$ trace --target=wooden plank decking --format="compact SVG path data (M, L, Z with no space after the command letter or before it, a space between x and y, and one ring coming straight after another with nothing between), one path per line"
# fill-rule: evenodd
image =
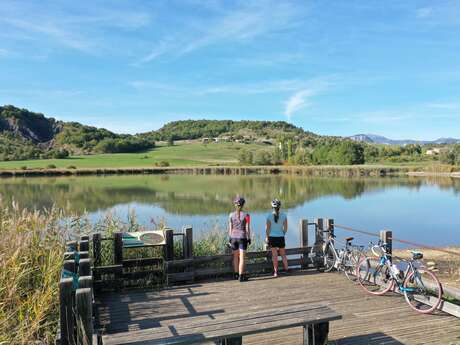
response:
M325 303L344 317L342 320L332 322L330 326L330 343L339 345L380 344L423 344L456 345L460 344L460 319L441 313L434 315L421 315L411 310L402 297L395 294L377 297L367 295L361 288L348 281L345 277L337 273L299 272L289 276L281 276L275 280L270 277L255 278L245 283L230 280L201 283L176 287L158 292L146 291L130 291L122 293L103 294L97 301L97 308L100 326L105 328L105 339L116 338L131 331L153 329L160 326L173 326L178 319L188 318L191 322L215 319L225 319L226 315L243 310L261 310L265 308L296 306L303 303ZM302 327L292 329L260 334L243 338L245 344L302 344ZM132 332L134 338L137 332Z

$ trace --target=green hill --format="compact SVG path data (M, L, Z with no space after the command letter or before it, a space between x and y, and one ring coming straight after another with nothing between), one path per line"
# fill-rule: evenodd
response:
M281 136L300 137L308 137L312 139L317 139L321 137L319 136L283 121L243 121L221 120L184 120L171 122L167 124L158 130L142 134L145 136L154 138L156 140L190 140L204 138L231 137L234 139L242 139L247 138L252 140L277 139Z
M147 151L155 147L155 141L164 141L191 140L218 137L227 141L273 144L281 142L294 141L305 146L314 146L325 138L283 121L242 121L220 120L190 120L170 122L158 130L134 135L114 133L106 129L88 126L75 122L65 122L46 117L42 114L33 112L10 105L0 106L0 161L18 161L38 159L62 159L71 156L106 153L133 153Z
M65 158L71 155L101 153L137 152L149 149L154 147L154 141L131 135L119 135L104 129L88 126L75 122L65 122L46 117L40 113L36 113L9 105L0 106L0 161L35 159L58 158Z

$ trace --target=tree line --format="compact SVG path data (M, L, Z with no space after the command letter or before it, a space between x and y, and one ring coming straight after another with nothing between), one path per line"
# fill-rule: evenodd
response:
M444 147L439 155L430 157L425 154L426 148L418 144L411 144L403 146L381 145L357 142L351 140L332 138L323 139L316 143L281 138L274 149L257 150L253 151L246 149L241 150L238 155L239 164L250 165L277 165L282 164L307 165L347 165L385 163L395 163L422 162L430 160L453 165L460 165L460 143L449 147Z

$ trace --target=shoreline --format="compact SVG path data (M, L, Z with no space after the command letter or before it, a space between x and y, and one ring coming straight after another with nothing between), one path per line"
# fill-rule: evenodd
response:
M17 170L0 170L0 177L21 177L44 176L75 176L98 175L115 175L152 174L177 174L200 175L268 175L293 174L303 176L333 176L348 177L371 176L393 176L407 173L409 169L405 167L365 166L200 166L196 167L162 167L140 168L99 168L77 169L39 169Z
M268 175L291 174L302 176L357 177L411 176L418 177L437 177L460 178L460 171L450 172L423 171L421 166L389 166L355 165L353 166L224 166L170 167L130 168L90 168L84 169L80 168L76 169L32 169L22 170L16 169L4 170L0 170L0 177L22 177L45 176L72 176L105 175L164 174L216 175Z

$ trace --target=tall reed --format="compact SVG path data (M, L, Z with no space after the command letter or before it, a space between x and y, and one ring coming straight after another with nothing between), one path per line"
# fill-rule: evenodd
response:
M0 201L0 344L28 344L32 343L47 344L52 343L57 326L58 314L58 284L63 254L63 242L66 235L66 224L60 221L64 216L64 211L55 208L45 211L33 211L22 209L15 203L7 205Z

